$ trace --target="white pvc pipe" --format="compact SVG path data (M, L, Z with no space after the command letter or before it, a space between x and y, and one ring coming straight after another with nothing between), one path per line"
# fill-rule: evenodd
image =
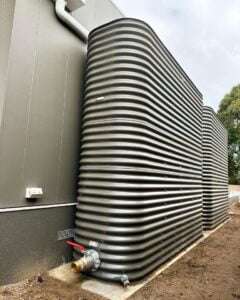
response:
M76 203L62 203L58 204L42 205L30 206L14 207L8 208L4 208L0 209L0 213L14 212L21 211L35 210L42 209L56 208L63 207L71 206L75 206L78 204Z
M67 4L65 0L55 0L55 10L56 14L60 20L61 20L69 27L85 42L87 42L88 38L89 31L76 20L71 14L66 11L66 4Z

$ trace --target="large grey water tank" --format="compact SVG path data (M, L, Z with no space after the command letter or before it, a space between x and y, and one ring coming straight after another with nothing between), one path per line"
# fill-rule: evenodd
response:
M203 224L205 229L212 229L228 218L228 210L229 206L228 193L228 150L227 131L221 123L212 108L208 107L204 107L203 110Z
M202 121L202 97L200 93L151 28L142 21L124 18L111 22L92 31L89 37L88 55L82 130L79 191L76 219L76 233L75 240L89 248L95 248L100 251L101 267L94 275L103 279L119 280L122 275L127 275L130 280L139 279L192 243L202 235L202 190L201 175L202 153L201 139ZM80 257L80 253L76 250L74 255L76 259Z

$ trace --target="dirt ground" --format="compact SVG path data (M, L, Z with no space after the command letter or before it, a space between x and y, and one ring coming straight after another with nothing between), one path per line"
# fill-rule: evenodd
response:
M157 299L164 300L203 300L207 299L216 300L233 300L240 299L240 204L235 204L232 210L231 220L215 233L187 254L181 259L129 298L129 300ZM104 298L54 279L43 274L42 276L37 276L20 283L0 288L0 300L103 300Z
M71 285L55 279L50 277L45 274L40 275L42 276L36 276L32 278L16 284L0 288L0 300L90 300L105 300L104 298L93 294L89 292Z

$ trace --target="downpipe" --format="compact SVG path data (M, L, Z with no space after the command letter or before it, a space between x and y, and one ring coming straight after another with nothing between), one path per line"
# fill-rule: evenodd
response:
M74 18L71 14L67 12L66 8L67 4L67 1L65 0L53 0L55 3L55 11L58 18L70 28L86 43L88 39L88 37L89 31Z

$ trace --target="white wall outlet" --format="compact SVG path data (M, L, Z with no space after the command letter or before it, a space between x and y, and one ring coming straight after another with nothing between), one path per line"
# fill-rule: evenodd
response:
M28 199L37 199L42 198L43 194L43 189L40 187L29 187L27 188L26 189L25 198Z

